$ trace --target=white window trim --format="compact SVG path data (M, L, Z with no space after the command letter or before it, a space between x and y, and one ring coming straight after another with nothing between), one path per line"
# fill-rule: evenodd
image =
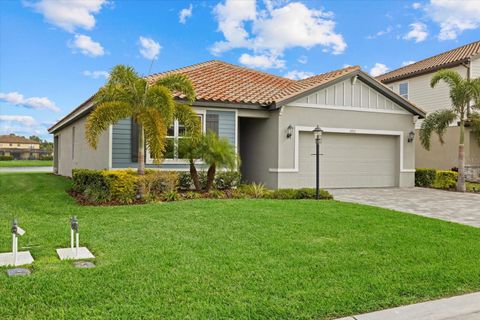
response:
M415 169L404 169L404 131L374 130L363 129L343 128L328 128L322 127L322 130L326 133L337 133L354 134L377 135L398 136L400 144L399 169L399 173L410 173L415 172ZM282 173L299 173L299 132L312 132L316 127L304 126L295 126L294 141L294 168L269 168L269 172ZM312 138L313 140L313 133Z
M410 95L409 81L402 81L404 82L399 82L398 85L398 95L399 95L403 98L408 100ZM402 84L406 84L407 86L407 94L405 98L402 94L401 96L400 90L400 87Z
M161 164L189 164L189 161L186 159L164 159ZM202 116L202 132L205 133L206 117L206 110L195 110L196 114ZM146 152L146 159L145 163L148 164L154 164L154 159L150 157L150 151L147 145L145 152ZM178 120L174 119L174 138L177 137L178 139ZM198 164L202 164L205 162L201 161L197 161Z

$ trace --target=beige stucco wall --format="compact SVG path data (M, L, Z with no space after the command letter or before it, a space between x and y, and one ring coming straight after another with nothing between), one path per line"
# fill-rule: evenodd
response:
M430 151L425 150L421 144L419 139L416 139L416 168L423 168L450 169L454 167L458 167L458 149L460 133L459 127L450 127L444 136L444 144L441 144L436 134L432 134ZM466 127L465 138L465 161L466 165L480 165L480 147L474 136L473 132ZM417 137L419 133L417 129Z
M84 117L72 124L63 128L55 134L58 138L58 151L56 155L58 158L58 164L57 173L66 176L71 176L73 168L79 168L102 169L108 169L110 166L110 158L111 154L110 149L110 138L109 130L104 131L99 137L97 148L96 150L92 149L88 144L85 138L85 126L86 118ZM72 142L73 136L73 127L75 127L75 138ZM72 153L72 148L74 144L74 153Z
M476 78L480 77L480 57L478 57L476 58L471 60L470 65L470 77L472 78Z

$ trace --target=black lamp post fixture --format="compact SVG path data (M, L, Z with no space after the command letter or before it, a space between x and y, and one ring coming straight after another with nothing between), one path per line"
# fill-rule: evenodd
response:
M287 134L286 136L288 139L292 137L293 133L293 129L294 129L292 125L289 125L287 128Z
M409 132L407 140L409 143L413 142L413 141L415 137L415 133L416 132L412 131L410 132Z
M320 163L319 159L320 155L320 145L322 141L322 137L323 131L318 124L314 130L313 130L316 146L316 199L319 200L320 198L320 194L319 190L320 188L319 184L320 176L320 168L319 163Z

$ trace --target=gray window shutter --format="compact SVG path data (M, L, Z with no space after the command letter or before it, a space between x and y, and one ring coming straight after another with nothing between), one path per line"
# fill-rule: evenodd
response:
M135 163L138 162L138 142L139 130L138 126L132 118L131 121L131 161Z

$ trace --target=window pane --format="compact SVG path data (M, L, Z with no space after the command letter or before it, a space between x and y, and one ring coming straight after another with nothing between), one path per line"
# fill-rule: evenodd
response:
M173 159L174 157L174 139L172 138L167 138L166 140L166 144L164 158L167 159Z
M172 125L167 131L167 136L173 137L174 135L174 126Z
M402 97L407 98L408 98L408 83L401 83L399 86L399 93Z
M219 132L219 115L217 114L207 114L206 117L206 132L211 131L217 134L218 136Z
M185 136L186 132L186 129L184 125L180 123L178 125L178 135L179 137L184 136Z

